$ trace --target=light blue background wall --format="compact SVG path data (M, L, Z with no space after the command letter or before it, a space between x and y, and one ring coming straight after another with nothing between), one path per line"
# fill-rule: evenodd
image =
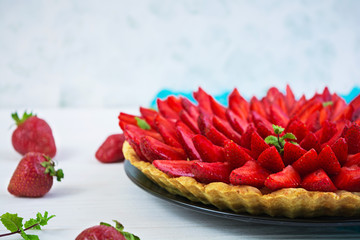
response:
M0 0L0 107L29 107L33 109L37 107L114 107L148 105L157 93L164 88L179 91L194 91L199 85L212 94L219 94L236 86L246 96L256 95L261 97L270 86L276 86L283 90L286 83L290 84L297 96L303 93L310 95L328 85L331 91L347 94L355 85L360 86L360 1L354 0L333 1L329 0L279 1L182 0L178 1L157 0L137 1L97 1L93 0L63 1L34 1Z

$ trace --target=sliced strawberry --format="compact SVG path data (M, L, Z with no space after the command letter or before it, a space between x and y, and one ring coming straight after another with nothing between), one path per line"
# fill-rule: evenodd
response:
M289 113L290 113L294 106L296 102L294 94L291 89L289 85L288 86L287 84L286 89L285 101L288 112Z
M118 117L118 118L120 122L124 122L128 124L132 124L133 125L138 126L137 123L136 117L141 118L139 119L143 119L144 118L133 115L121 112L120 113Z
M315 149L318 154L321 150L321 146L320 143L314 133L310 132L309 132L304 139L300 142L300 146L304 149L306 150Z
M160 114L164 117L168 119L173 119L178 120L179 118L177 112L175 111L171 108L170 107L165 100L157 99L157 104Z
M226 109L226 108L219 103L211 96L209 96L211 106L212 110L212 111L216 116L220 117L220 118L225 120L226 118L226 113L225 115Z
M302 156L292 164L293 168L301 175L303 176L318 169L319 167L318 156L315 150L313 149L311 149Z
M251 141L252 135L256 130L256 129L253 123L250 123L247 127L245 132L242 135L241 139L241 143L240 145L245 148L250 150L251 148Z
M194 162L198 162L196 160L192 161L182 160L173 161L175 160L154 160L152 163L154 166L163 172L172 177L179 177L181 176L194 177L194 175L191 167Z
M242 134L243 134L248 125L248 124L247 120L245 120L237 116L232 110L228 109L226 111L227 120L228 120L230 124L237 133Z
M192 171L196 180L203 183L219 182L230 183L229 178L231 171L231 170L228 164L223 162L215 162L211 163L205 162L194 162L191 167L192 167Z
M177 134L175 128L175 124L172 122L171 122L165 118L158 114L155 118L155 124L158 131L164 140L165 143L169 145L174 147L181 148L181 145L177 136Z
M250 101L250 109L252 112L256 112L258 114L263 118L265 119L267 118L267 114L266 110L265 110L262 102L258 100L255 96L253 96Z
M319 167L323 169L326 173L330 175L334 175L340 172L341 166L335 155L330 146L326 146L326 147L322 149L322 150L318 156L318 159Z
M192 139L195 135L183 122L179 121L176 124L176 131L179 138L179 140L183 148L187 154L187 156L191 159L201 159L200 155L196 149L192 140Z
M299 186L301 182L301 178L300 176L294 168L290 165L289 165L281 171L276 173L274 173L268 176L264 183L265 186L271 190L275 191L276 190L283 188L295 188Z
M356 153L358 154L349 155L346 162L345 162L344 166L349 167L354 166L352 165L356 165L360 167L360 153Z
M172 95L168 96L165 100L165 101L169 107L177 113L179 113L183 108L181 103L181 99Z
M266 149L269 148L269 145L262 139L258 133L254 131L252 134L251 141L251 154L254 159L258 159L259 155Z
M163 142L164 141L162 137L159 133L152 130L145 130L134 125L128 124L127 124L124 129L124 132L130 132L139 139L143 136L150 136L158 140Z
M257 113L253 111L251 113L252 119L255 125L260 136L264 138L272 134L273 129L272 127L272 123L268 121L268 120Z
M210 115L208 115L201 113L198 119L198 125L201 133L205 136L213 143L218 146L223 146L224 144L224 140L225 142L228 138L214 127Z
M199 113L197 107L189 100L187 98L181 97L181 103L183 108L193 119L197 120L197 119L199 115Z
M321 144L322 143L329 141L332 137L333 136L337 133L337 127L335 123L327 120L323 123L321 133L321 134L319 139Z
M199 108L203 109L205 111L210 114L213 114L209 97L209 93L208 95L201 87L199 87L197 92L194 92L193 95L196 100L197 100Z
M197 134L201 132L200 131L197 124L197 120L193 119L185 110L181 110L179 113L180 120L186 124L193 132Z
M350 167L342 167L340 173L335 177L334 182L334 183L338 189L345 190L353 192L360 192L360 167L358 166L354 166Z
M155 129L156 128L154 122L154 120L158 113L157 111L152 109L141 107L140 108L140 112L142 116L151 127L153 129Z
M241 142L241 135L236 132L227 121L216 116L213 116L213 121L212 121L215 128L228 138L231 140L235 141L238 144L242 143Z
M224 149L224 153L226 162L228 162L231 168L234 169L240 167L245 163L248 161L254 161L254 159L247 153L246 149L240 146L234 142L229 140L225 143Z
M283 162L281 156L277 150L275 146L271 146L263 151L259 156L257 160L258 163L263 167L268 170L272 172L278 172L282 170L285 167Z
M300 147L300 145L289 143L291 142L287 142L284 144L283 161L286 166L292 164L307 152L306 150Z
M319 169L307 175L303 178L301 185L301 187L309 191L316 191L329 192L333 192L337 190L337 189L329 177L323 169Z
M186 160L187 158L186 154L182 148L176 148L166 144L151 137L147 136L143 136L140 140L140 148L141 152L146 159L151 162L154 160L160 160L164 159L167 160Z
M331 149L332 149L337 159L341 165L344 165L347 160L348 152L348 146L345 139L343 138L339 138L335 143L331 145Z
M196 149L200 155L201 159L206 162L223 162L225 161L223 148L215 145L203 135L197 134L199 135L196 135L192 138L194 145Z
M229 95L229 109L242 119L245 120L248 118L249 112L249 104L241 95L235 87L234 89Z
M348 145L348 153L351 154L355 154L360 152L360 126L355 123L353 123L347 130L345 135L345 139Z
M248 185L259 188L262 188L266 179L271 173L267 170L262 167L255 161L250 160L252 161L248 161L241 167L233 170L230 175L230 180L231 184L236 185Z
M277 105L272 104L270 107L270 120L273 124L278 125L284 127L288 125L289 119L288 115Z

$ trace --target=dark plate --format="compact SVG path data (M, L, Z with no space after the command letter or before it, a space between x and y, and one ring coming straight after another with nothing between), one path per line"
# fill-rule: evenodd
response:
M126 174L132 182L149 193L155 196L188 209L202 213L224 218L241 221L265 224L296 226L319 227L324 226L328 227L335 226L360 226L360 218L325 217L308 219L302 218L298 218L294 219L278 217L272 217L265 215L255 216L244 213L236 213L229 211L220 210L213 206L190 201L186 198L176 195L171 194L150 180L140 171L126 160L124 165Z

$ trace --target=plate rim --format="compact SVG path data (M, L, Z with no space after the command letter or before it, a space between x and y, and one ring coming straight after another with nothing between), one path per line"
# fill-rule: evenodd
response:
M360 226L360 218L331 217L309 218L299 218L273 217L266 215L252 215L245 213L237 213L229 211L217 209L215 206L205 204L198 202L194 202L184 197L167 192L164 188L162 188L148 178L138 169L127 160L125 160L124 165L125 172L128 178L136 185L145 191L156 197L181 207L201 213L218 217L247 222L272 225L294 226L305 227L322 227L320 226L328 227L351 226Z

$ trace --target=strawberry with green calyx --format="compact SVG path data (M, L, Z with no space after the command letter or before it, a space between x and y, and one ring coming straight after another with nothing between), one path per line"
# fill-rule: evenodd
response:
M279 153L282 154L284 150L284 146L286 142L285 140L296 140L296 138L294 134L290 133L285 133L284 135L280 137L284 130L285 129L280 126L276 125L273 124L274 133L278 136L271 135L265 138L265 142L268 144L275 146ZM289 141L290 143L297 144L296 142L290 141Z
M54 162L48 157L41 153L29 152L22 158L13 174L13 175L8 186L8 191L12 194L19 197L41 197L45 195L51 188L53 184L53 177L56 177L57 181L61 181L64 176L62 169L56 170L54 168Z
M12 143L15 150L21 154L24 155L29 152L40 152L50 157L54 157L56 153L56 147L52 131L50 127L47 122L39 118L32 113L25 112L20 119L17 113L13 113L12 116L16 123L17 127L12 135Z
M115 220L113 220L115 223L115 227L107 223L102 222L98 225L88 228L83 231L77 236L75 240L95 240L106 239L127 240L139 240L141 239L137 236L123 230L124 228L122 224Z
M15 234L20 234L23 239L28 240L39 240L39 237L36 235L30 235L25 233L25 231L30 230L41 230L41 226L43 226L47 225L47 222L52 218L56 216L54 215L48 216L48 212L46 211L45 210L44 217L41 213L37 213L36 218L32 218L27 221L23 225L23 218L18 216L18 214L16 214L6 213L0 216L0 220L5 227L10 231L10 233L0 234L0 238L1 237L9 236Z

